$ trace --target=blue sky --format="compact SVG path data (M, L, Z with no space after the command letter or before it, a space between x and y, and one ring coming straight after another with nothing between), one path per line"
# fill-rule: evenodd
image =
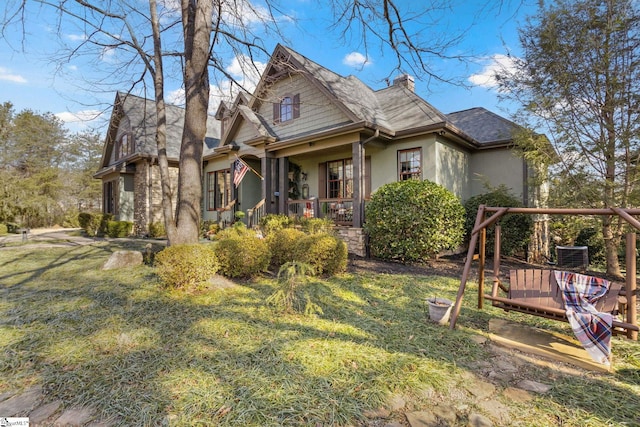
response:
M60 61L62 44L73 47L86 39L86 28L65 24L58 30L55 16L50 10L30 5L23 34L21 25L9 26L0 39L0 102L11 101L18 112L25 109L56 114L73 132L90 127L104 128L116 90L129 90L123 82L90 87L89 82L114 83L119 76L104 72L117 64L118 56L107 50ZM499 2L488 0L468 1L444 1L449 7L435 13L436 27L424 28L430 38L461 32L463 37L450 52L456 54L474 54L474 59L465 65L452 60L432 62L439 72L465 82L466 88L416 78L416 93L445 113L481 106L507 117L515 111L516 105L500 103L490 77L496 63L508 64L506 54L517 56L519 52L517 29L526 16L535 12L535 1L504 0ZM282 2L277 17L282 34L262 33L265 46L271 50L279 43L285 44L312 60L342 75L354 75L374 89L385 88L385 77L395 77L393 55L371 42L367 53L355 33L351 38L341 39L338 31L329 29L332 22L332 11L315 0L291 0ZM241 59L230 54L225 59L225 68L237 78L243 79L240 69ZM166 89L169 99L180 99L180 81L168 79ZM410 13L419 13L423 1L401 0L397 2ZM218 93L218 86L227 87L225 81L212 81L212 94ZM16 0L5 0L2 13L4 17ZM257 78L248 76L246 83L250 88ZM216 109L218 100L212 101L212 112ZM146 10L146 1L141 1L141 10ZM258 58L259 66L269 59Z

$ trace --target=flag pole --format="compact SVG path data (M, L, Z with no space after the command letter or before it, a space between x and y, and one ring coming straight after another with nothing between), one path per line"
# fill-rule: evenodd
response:
M264 177L243 160L239 158L237 154L235 156L237 160L244 164L247 167L257 176L262 180L264 180Z

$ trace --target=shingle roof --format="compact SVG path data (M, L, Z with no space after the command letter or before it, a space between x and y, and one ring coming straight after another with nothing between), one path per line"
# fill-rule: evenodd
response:
M123 116L129 119L131 129L135 136L136 148L137 153L157 156L156 137L155 133L157 121L155 101L129 94L119 93L118 96L122 103ZM177 160L179 158L183 127L185 109L166 103L167 129L167 154L168 158ZM209 117L207 121L207 129L204 148L205 153L218 146L220 138L220 122L213 117Z
M520 127L517 124L486 109L481 107L477 107L466 110L447 114L448 121L474 139L480 144L485 144L508 141L512 140L514 132Z

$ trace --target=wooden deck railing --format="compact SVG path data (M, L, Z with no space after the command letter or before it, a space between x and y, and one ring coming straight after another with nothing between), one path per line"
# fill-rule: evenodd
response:
M353 199L324 198L322 199L314 199L292 200L288 201L288 215L295 217L320 218L329 218L339 225L353 225Z
M258 226L260 220L265 214L265 199L260 200L254 207L247 210L247 227L252 228Z

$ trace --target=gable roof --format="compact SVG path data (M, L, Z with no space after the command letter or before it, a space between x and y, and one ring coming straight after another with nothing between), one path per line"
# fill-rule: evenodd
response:
M135 151L131 158L144 157L157 157L156 133L157 119L155 101L143 98L135 95L117 92L105 144L101 167L107 167L113 150L119 127L122 120L127 120L135 142ZM185 112L183 108L166 103L167 131L167 157L171 160L177 161L179 158ZM207 130L204 145L204 152L212 150L219 144L220 132L220 123L211 116L207 122Z

